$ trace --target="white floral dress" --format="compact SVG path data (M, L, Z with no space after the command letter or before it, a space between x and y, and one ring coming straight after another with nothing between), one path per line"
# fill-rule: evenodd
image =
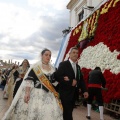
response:
M56 98L54 97L53 93L52 93L48 91L44 91L46 90L42 89L43 86L41 84L41 89L40 87L39 89L39 84L37 84L36 87L34 87L31 89L30 99L28 104L25 103L23 97L24 99L25 91L23 88L21 94L16 104L15 105L15 106L13 105L12 109L7 112L2 120L63 120L63 113L57 102ZM50 74L54 72L53 70L49 71L49 72L44 70L43 68L42 70L44 74ZM33 81L34 85L35 86L35 81L34 83ZM36 82L37 83L38 83L38 81ZM29 74L28 75L29 77Z

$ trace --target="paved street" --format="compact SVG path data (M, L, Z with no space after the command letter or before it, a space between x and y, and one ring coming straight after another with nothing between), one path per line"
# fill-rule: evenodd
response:
M81 105L80 107L75 108L73 113L74 119L75 120L88 120L84 117L86 116L86 111L87 111L86 107L85 107ZM4 114L8 108L7 104L7 100L2 98L2 93L4 92L0 90L0 120L1 120L1 119L4 115ZM91 115L92 113L92 120L99 120L99 113L96 112L92 110ZM105 114L105 120L115 120L113 118L109 117L110 116Z

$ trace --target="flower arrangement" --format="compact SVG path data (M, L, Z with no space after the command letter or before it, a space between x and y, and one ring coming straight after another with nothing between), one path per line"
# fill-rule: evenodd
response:
M81 66L84 77L84 79L87 85L89 71L93 69L97 66L101 67L103 73L106 79L108 91L103 91L103 94L104 102L108 103L112 100L110 99L120 99L120 14L119 16L120 10L120 0L110 0L104 4L96 11L86 20L88 23L87 29L88 35L88 39L90 36L94 36L92 40L87 43L82 49L80 48L79 47L80 52L79 61L78 59L78 64ZM81 22L76 28L72 30L68 45L66 50L65 55L67 54L70 47L77 45L79 41L79 39L81 35L84 22Z

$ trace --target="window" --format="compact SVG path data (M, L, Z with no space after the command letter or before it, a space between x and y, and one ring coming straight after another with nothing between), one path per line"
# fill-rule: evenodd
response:
M78 15L78 22L79 22L83 19L84 15L84 10L82 10Z

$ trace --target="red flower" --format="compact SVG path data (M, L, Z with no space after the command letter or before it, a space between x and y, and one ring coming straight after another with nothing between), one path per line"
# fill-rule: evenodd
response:
M117 59L120 59L120 53L117 57Z

